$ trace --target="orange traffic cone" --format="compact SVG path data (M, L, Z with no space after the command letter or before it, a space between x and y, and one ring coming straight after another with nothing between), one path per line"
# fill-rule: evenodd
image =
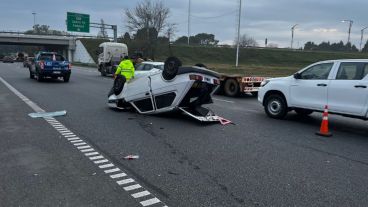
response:
M333 135L329 132L328 121L328 107L326 104L325 109L323 115L322 123L321 124L320 131L316 133L317 135L326 137L330 137Z

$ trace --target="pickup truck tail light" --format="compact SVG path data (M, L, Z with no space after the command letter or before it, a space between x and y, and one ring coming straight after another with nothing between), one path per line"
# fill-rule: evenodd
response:
M203 80L203 76L197 75L189 75L189 79L191 80L198 81L202 81Z
M40 61L39 63L40 69L44 69L44 67L45 65L43 61Z

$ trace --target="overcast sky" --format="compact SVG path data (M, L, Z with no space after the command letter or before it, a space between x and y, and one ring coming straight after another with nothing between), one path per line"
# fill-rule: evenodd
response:
M351 41L359 48L360 40L360 31L364 26L368 26L368 17L367 12L368 0L243 0L241 24L241 32L255 38L260 46L264 46L264 40L268 37L268 42L277 44L281 47L290 47L291 33L291 27L295 24L300 24L295 31L294 47L303 46L305 42L312 41L319 43L323 41L337 42L341 40L346 43L348 35L348 23L341 23L342 19L350 19L354 21L351 37ZM123 11L127 8L134 8L138 0L55 0L17 0L1 0L0 30L24 31L32 28L33 22L32 12L36 12L36 23L50 25L51 29L66 30L65 20L67 11L90 14L91 22L98 22L101 18L105 20L105 23L118 25L119 34L126 32ZM220 43L232 44L236 36L237 14L239 0L192 0L191 35L203 32L215 34ZM163 0L166 6L170 8L170 15L169 22L178 23L176 37L187 35L188 0ZM97 29L91 28L91 33L98 33ZM368 38L368 28L366 32Z

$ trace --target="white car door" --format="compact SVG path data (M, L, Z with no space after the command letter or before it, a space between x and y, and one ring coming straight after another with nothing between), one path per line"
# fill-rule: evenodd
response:
M368 71L368 64L360 62L341 62L335 79L331 80L330 84L328 88L328 103L330 111L338 113L360 116L365 116L367 111L368 103L368 81L367 77Z
M327 94L329 82L328 78L333 67L335 63L331 62L326 63L322 63L313 65L299 73L299 77L292 80L290 87L290 93L289 106L310 109L318 110L322 110L327 103Z

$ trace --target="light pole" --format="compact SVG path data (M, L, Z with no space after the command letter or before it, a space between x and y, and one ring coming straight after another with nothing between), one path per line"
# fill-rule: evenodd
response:
M348 36L348 40L347 43L350 43L350 38L351 30L353 22L352 20L342 20L341 22L345 23L346 22L350 23L349 24Z
M187 43L189 46L190 42L190 23L191 9L191 0L189 0L188 9L188 39Z
M291 36L292 34L291 43L291 49L293 49L294 36L294 32L295 28L299 25L297 24L296 24L292 26L291 29Z
M240 30L241 18L241 14L242 0L239 0L239 8L238 21L237 36L237 43L236 58L236 67L238 67L238 62L239 64L238 58L239 60L239 55L240 39Z
M34 22L33 20L33 29L35 29L36 19L36 15L37 13L36 12L32 12Z
M361 35L360 48L360 52L362 50L362 46L363 40L364 30L368 28L368 27L365 27L361 29Z

